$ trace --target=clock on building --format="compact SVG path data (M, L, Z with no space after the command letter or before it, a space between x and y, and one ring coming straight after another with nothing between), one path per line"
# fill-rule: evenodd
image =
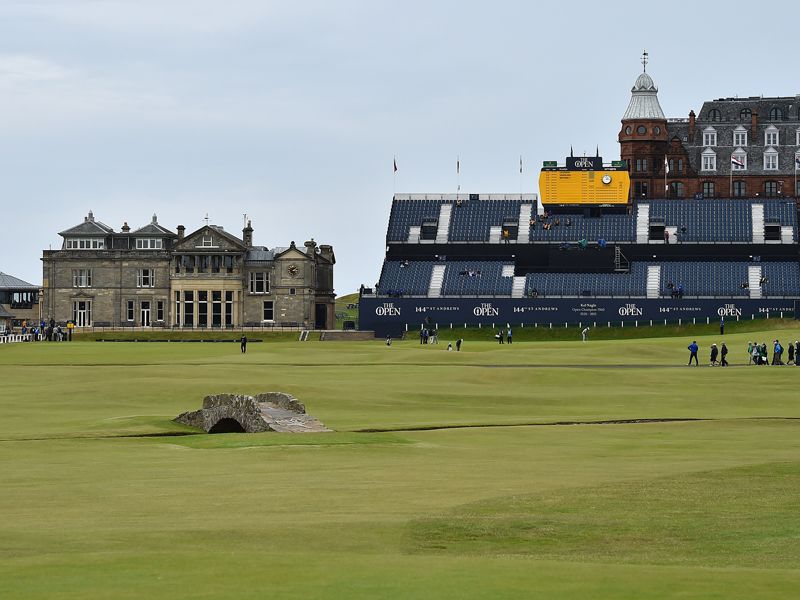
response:
M287 267L287 272L289 276L294 277L299 273L299 269L298 268L295 264L292 264Z

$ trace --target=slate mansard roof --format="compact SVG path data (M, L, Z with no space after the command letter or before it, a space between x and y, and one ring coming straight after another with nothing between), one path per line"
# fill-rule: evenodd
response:
M114 229L101 222L94 219L93 211L89 211L88 215L85 217L84 222L69 229L60 232L59 235L64 236L97 236L95 237L105 236L114 233Z
M751 97L747 98L726 98L705 102L697 116L693 135L689 134L689 119L668 119L667 128L670 139L678 139L687 151L691 168L700 175L731 175L731 154L743 152L747 157L747 169L734 172L734 177L751 175L774 176L794 174L795 156L800 150L797 142L800 129L800 97L783 97L771 98ZM701 171L702 154L709 147L716 155L716 171L710 172ZM764 153L768 150L776 152L778 156L778 170L764 170ZM715 146L703 146L703 135L710 127L716 132L717 142ZM734 147L734 133L738 131L747 133L747 145ZM778 144L770 146L765 144L767 129L778 132ZM757 116L756 134L752 135L752 114ZM776 108L782 118L774 118Z

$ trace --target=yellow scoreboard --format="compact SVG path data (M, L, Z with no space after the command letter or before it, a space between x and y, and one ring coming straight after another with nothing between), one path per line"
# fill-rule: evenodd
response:
M590 159L569 157L565 167L558 167L552 162L546 162L540 173L539 184L540 197L543 204L580 205L625 204L629 203L630 179L626 164L620 161L610 166L602 166L602 160L594 157Z

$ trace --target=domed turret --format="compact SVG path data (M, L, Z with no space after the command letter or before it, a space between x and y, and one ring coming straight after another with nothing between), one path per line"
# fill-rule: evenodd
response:
M657 95L658 89L650 75L644 71L637 79L631 91L632 93L631 99L628 107L622 118L623 120L642 119L665 119L665 116L660 106Z

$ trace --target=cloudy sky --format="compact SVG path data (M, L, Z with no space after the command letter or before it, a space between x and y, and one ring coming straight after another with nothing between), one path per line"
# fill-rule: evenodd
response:
M455 192L455 156L461 157L462 192L536 192L540 161L564 158L572 144L577 153L593 153L597 144L607 161L618 157L617 133L644 47L651 54L649 69L660 89L660 101L667 116L684 117L708 98L739 95L792 95L800 93L800 79L795 72L798 7L794 2L772 2L768 15L751 2L586 2L462 1L80 0L0 0L0 269L34 283L41 283L40 251L62 244L57 232L80 222L88 211L118 230L124 221L138 228L156 212L163 226L198 228L207 213L213 222L240 234L243 212L253 220L256 244L278 247L310 238L333 245L337 256L336 289L341 295L378 280L393 186L392 159L397 156L396 192ZM519 155L524 157L526 173L519 178Z

